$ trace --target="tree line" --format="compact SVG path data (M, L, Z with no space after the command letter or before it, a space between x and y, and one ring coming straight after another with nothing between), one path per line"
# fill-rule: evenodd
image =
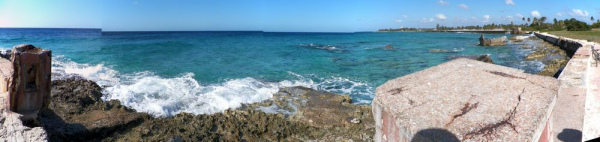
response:
M474 29L479 30L484 29L482 30L498 29L509 30L515 27L521 27L522 30L527 30L531 31L535 30L540 31L560 31L564 30L571 31L588 31L594 28L600 28L600 20L596 21L590 25L582 21L580 21L574 18L566 19L562 20L558 20L555 18L550 22L547 17L543 17L537 18L538 17L530 18L526 18L524 17L520 20L524 21L528 21L524 24L516 25L512 22L509 24L487 24L482 26L476 25L478 26L465 26L449 27L437 24L436 29L439 30L460 30L465 29L472 30ZM595 20L593 16L589 20L594 21Z

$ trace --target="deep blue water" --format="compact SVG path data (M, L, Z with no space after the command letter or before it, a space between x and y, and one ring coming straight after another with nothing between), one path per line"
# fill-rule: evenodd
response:
M519 44L510 43L506 46L490 47L477 46L479 34L408 32L388 33L277 33L255 32L102 32L98 29L0 29L0 48L8 49L15 45L25 43L53 50L53 72L65 75L71 73L77 74L96 81L105 87L105 99L117 99L139 111L145 111L158 116L170 116L180 112L189 112L197 114L219 112L229 108L239 107L243 103L251 103L267 99L281 87L299 85L340 94L349 94L358 103L370 103L373 97L375 88L388 80L412 73L446 62L450 56L467 55L490 54L496 64L525 70L529 73L537 73L544 65L535 61L525 61L524 57L531 51L520 48ZM429 49L439 49L460 51L456 53L430 53ZM498 37L506 35L486 35L486 37ZM386 49L386 45L394 46L392 50Z

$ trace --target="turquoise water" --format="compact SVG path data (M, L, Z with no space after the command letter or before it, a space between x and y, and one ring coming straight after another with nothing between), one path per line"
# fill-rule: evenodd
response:
M476 46L480 34L407 32L399 33L276 33L254 32L105 32L89 29L0 29L0 48L8 49L17 44L26 43L53 50L53 65L54 79L59 79L74 73L96 81L105 88L105 100L117 99L139 111L145 111L157 116L170 116L182 112L198 114L221 112L226 109L239 107L241 104L261 101L269 98L279 87L302 86L340 94L348 94L359 104L369 104L373 97L375 88L388 80L412 73L449 61L448 56L490 54L496 64L525 70L529 73L537 73L544 65L536 61L525 61L524 58L530 51L510 42L507 46L489 47ZM455 53L430 53L429 49L441 49L459 51ZM486 37L498 37L506 35L486 35ZM393 49L386 49L385 45L392 45Z

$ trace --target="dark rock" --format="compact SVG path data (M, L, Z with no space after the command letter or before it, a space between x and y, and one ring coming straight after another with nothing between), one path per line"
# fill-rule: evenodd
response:
M116 132L128 131L130 127L138 125L145 120L149 118L149 115L144 113L138 113L121 105L119 101L113 101L105 102L101 100L102 90L95 82L84 79L80 77L74 77L63 80L56 80L52 82L51 102L48 109L43 110L40 115L42 125L49 135L51 141L77 141L100 140L112 135Z
M481 55L467 55L455 56L451 56L447 57L447 59L452 60L460 58L464 58L476 60L488 63L494 64L494 63L490 56L488 55L490 54L485 54Z
M371 141L374 133L374 123L369 106L351 105L351 99L346 95L338 95L301 87L280 88L281 89L273 98L262 103L251 104L237 110L228 110L222 113L207 115L194 115L182 113L170 118L159 118L150 120L137 127L133 128L128 132L104 139L110 141L138 141L142 140L157 141L172 140L174 136L179 136L182 141L305 141L314 140L333 141L346 140ZM276 105L278 108L297 112L288 116L280 113L267 113L256 110L261 107ZM361 123L356 124L357 120ZM354 118L349 120L346 118Z
M56 112L62 115L71 114L78 114L84 111L87 106L92 105L98 102L102 102L101 100L102 92L101 94L102 89L95 82L78 77L74 77L63 80L58 80L52 81L51 102L50 107L55 109L55 113Z
M1 53L0 52L0 57L5 59L10 60L11 54L11 50L6 50L5 52Z
M535 38L537 39L529 39L533 42L529 42L523 46L528 46L532 47L533 53L527 55L526 60L533 60L542 62L545 66L541 71L536 74L540 75L558 77L557 74L558 72L560 75L560 68L564 68L570 59L567 51L566 51L561 48L550 43L544 42L542 40Z
M188 141L301 141L316 140L333 141L346 140L371 141L374 133L374 124L370 106L354 105L348 95L338 95L301 87L282 88L279 92L275 94L273 99L260 103L252 104L238 110L228 110L222 113L198 115L182 113L166 118L153 118L145 113L140 113L121 105L119 101L113 100L106 102L101 99L101 88L94 82L78 77L52 81L52 102L49 108L42 111L40 117L44 128L48 133L51 141ZM271 114L256 109L262 106L270 106L276 105L298 113L287 115L279 113ZM291 104L297 107L288 106Z
M388 49L395 49L390 45L386 45L385 48Z
M493 60L491 58L488 54L483 54L485 55L480 55L476 60L488 63L494 64Z
M15 46L12 48L18 52L24 52L30 50L38 48L30 44L21 44L16 46Z

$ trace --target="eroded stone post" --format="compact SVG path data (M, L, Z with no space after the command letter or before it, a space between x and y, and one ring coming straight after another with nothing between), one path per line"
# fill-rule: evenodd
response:
M40 109L48 107L49 103L51 79L51 50L40 49L32 45L21 44L13 47L10 59L10 71L6 79L3 75L3 83L7 83L7 89L8 95L7 106L10 111L22 114L24 119L35 119Z

